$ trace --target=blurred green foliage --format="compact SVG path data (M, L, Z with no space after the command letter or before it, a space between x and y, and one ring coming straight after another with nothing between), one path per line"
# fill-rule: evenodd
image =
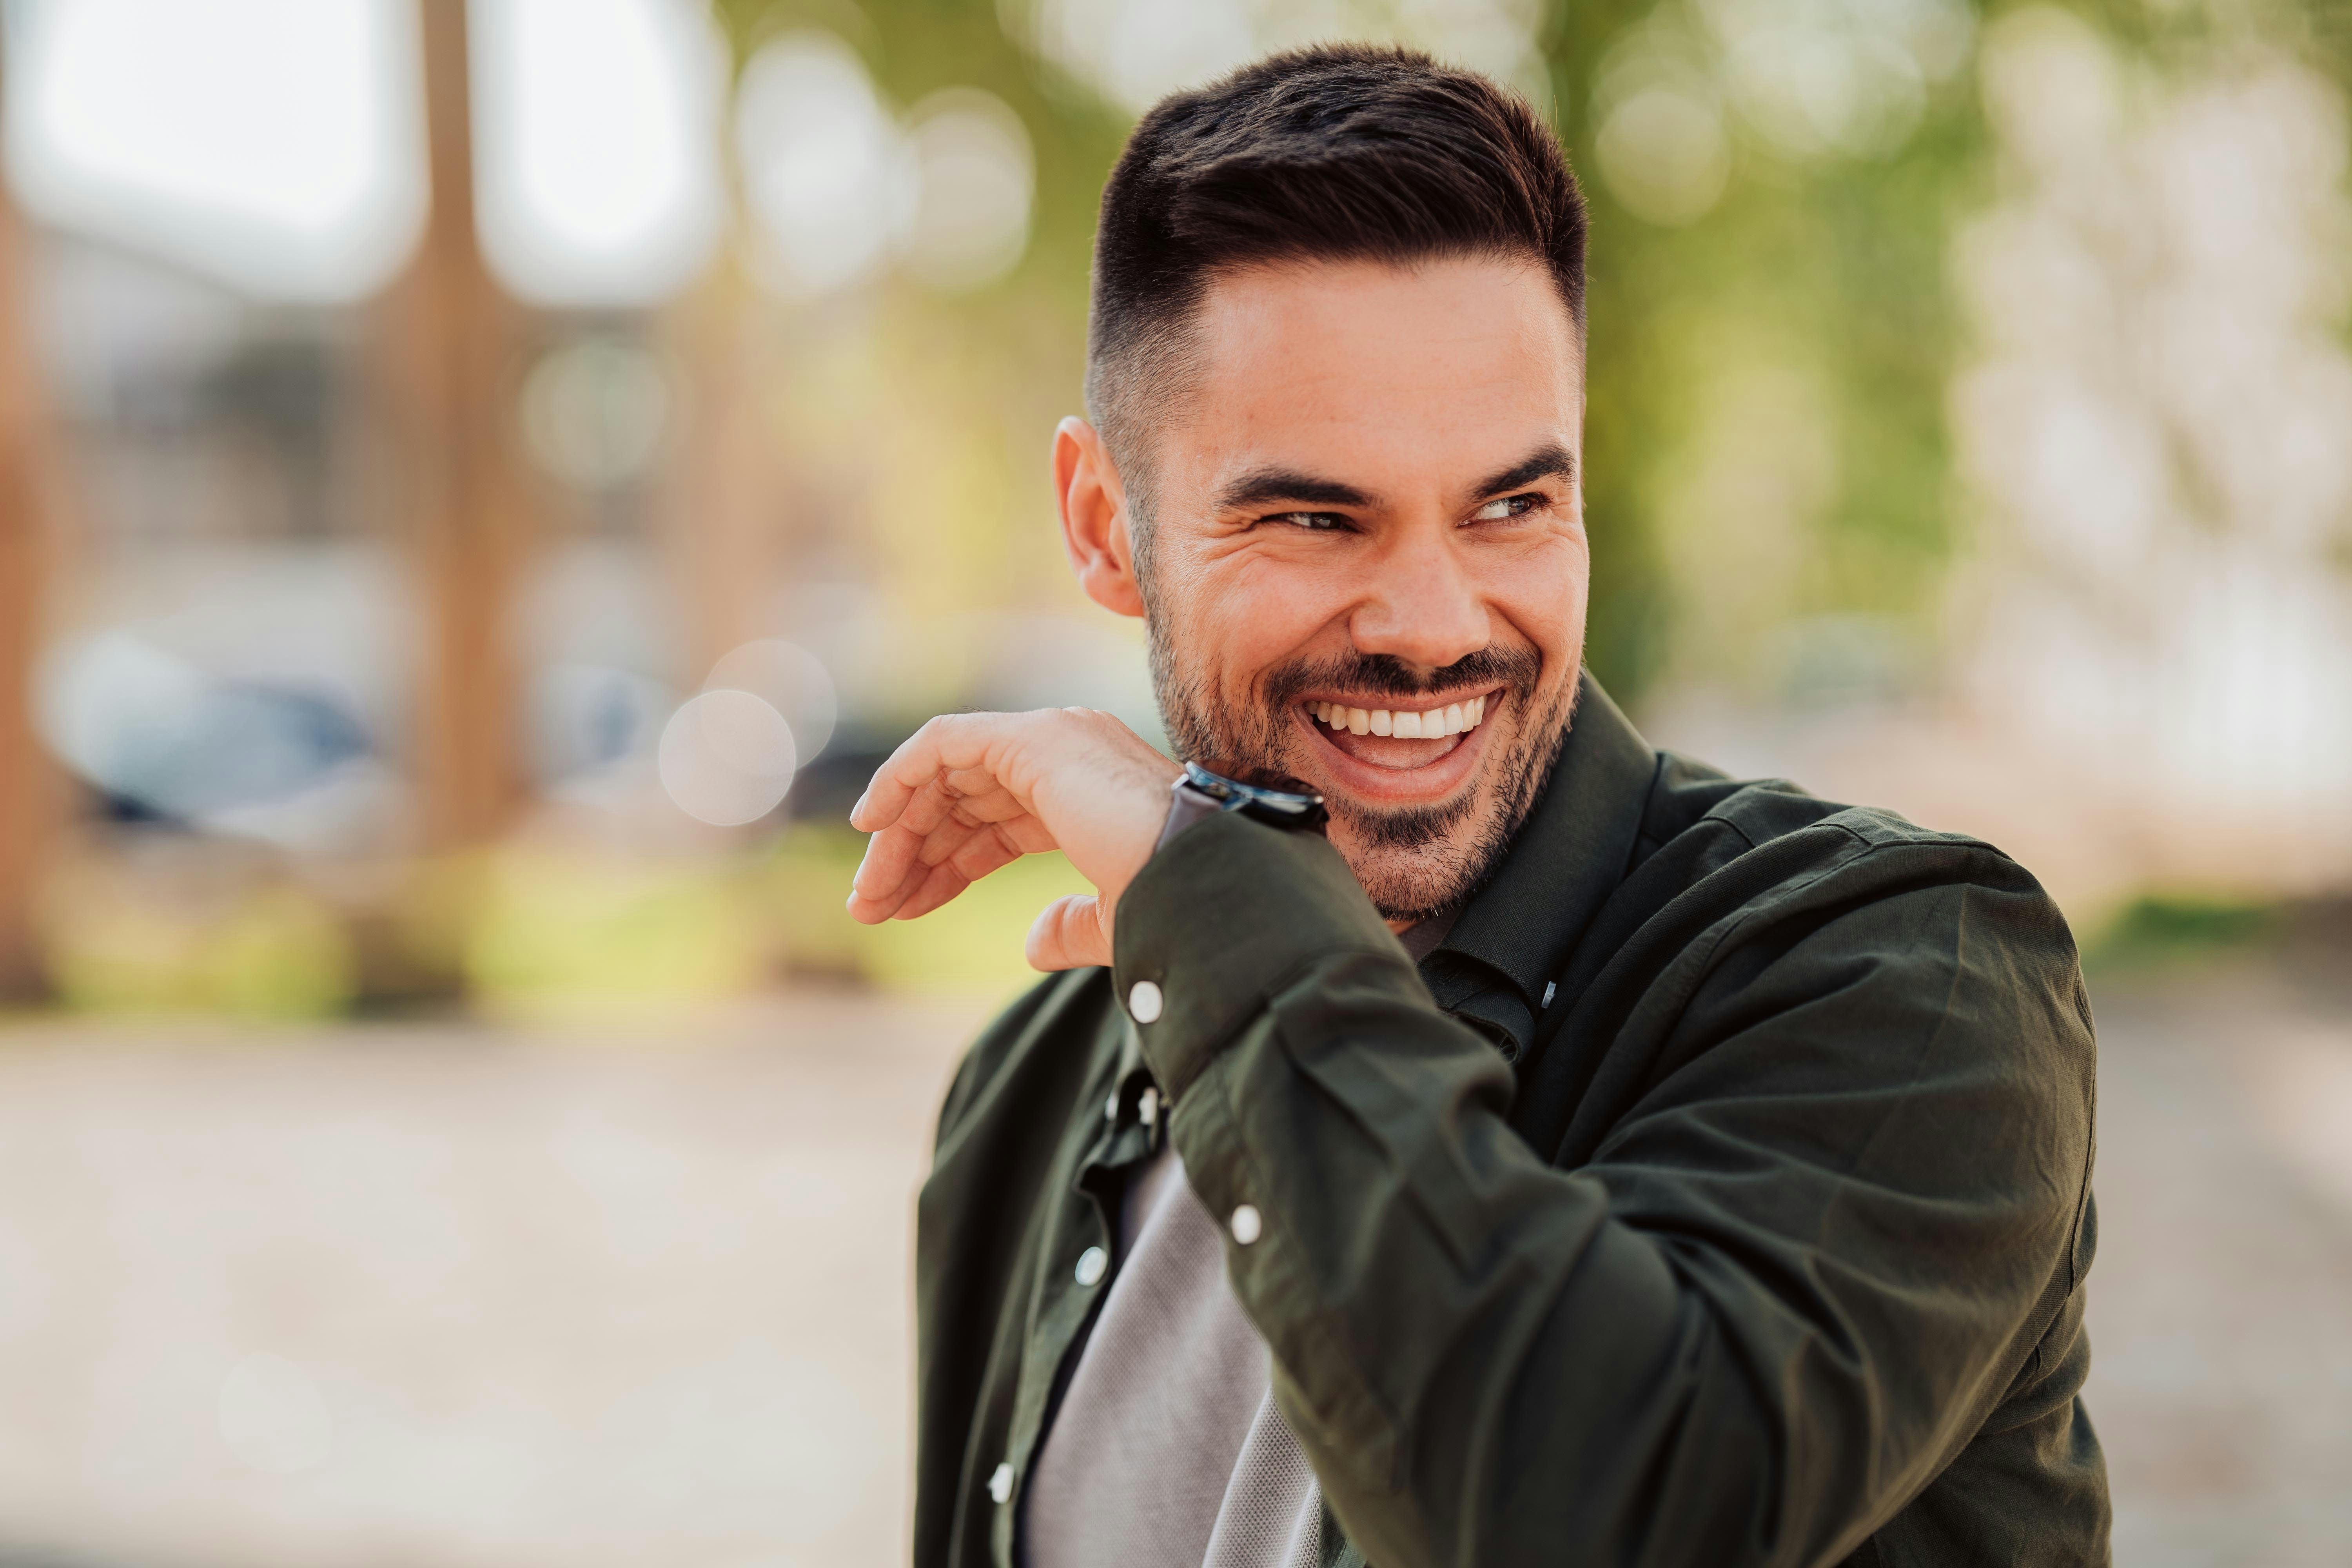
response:
M742 990L759 976L759 929L737 878L698 863L619 861L516 849L499 857L465 951L465 970L473 994L495 1007L537 1012L661 1005Z
M59 882L44 914L51 973L60 1001L76 1010L113 1014L208 1013L251 1019L297 1019L338 1014L349 1006L357 991L356 967L348 931L333 909L299 886L282 882L255 883L219 895L182 901L158 899L117 871L88 866Z
M1681 227L1652 224L1626 210L1596 173L1595 79L1638 24L1696 25L1675 0L1597 0L1553 6L1544 37L1557 122L1592 204L1588 501L1596 564L1589 650L1597 673L1629 701L1679 665L1714 678L1771 679L1758 662L1757 625L1811 615L1871 615L1925 635L1951 543L1942 409L1954 328L1943 268L1950 216L1985 184L1984 128L1968 73L1932 89L1922 121L1891 156L1793 161L1736 136L1729 186L1710 213ZM899 398L947 395L966 427L986 430L1012 461L1003 504L965 527L953 560L909 566L972 584L969 560L981 544L1044 581L987 581L962 590L1015 601L1066 592L1050 533L1044 455L1053 416L1078 407L1091 232L1101 184L1126 133L1126 115L1007 38L992 0L721 0L720 15L740 55L782 30L821 26L858 48L886 92L902 105L953 83L995 91L1024 117L1037 149L1036 231L1024 264L1006 280L963 300L941 300L900 285L885 291L893 341L922 347L903 360ZM1794 412L1829 429L1828 494L1807 510L1801 536L1769 542L1783 560L1760 576L1778 596L1749 606L1717 603L1675 564L1755 525L1738 498L1693 491L1691 479L1721 433L1708 422L1709 388L1759 365L1785 383L1818 390L1814 406Z
M650 859L515 847L498 853L485 867L486 888L460 946L467 992L494 1011L545 1016L659 1010L730 994L777 979L996 998L1008 997L1037 979L1023 957L1023 937L1035 912L1058 897L1088 889L1061 855L1024 857L920 921L860 926L843 907L866 840L845 825L811 822L790 828L751 858Z
M1951 272L1954 235L1992 202L2000 174L1975 64L1977 40L2005 14L2046 0L1965 0L1955 69L1926 77L1915 122L1873 151L1792 151L1726 107L1727 171L1720 195L1689 222L1655 222L1626 205L1601 152L1612 89L1643 50L1715 75L1713 93L1733 100L1721 23L1733 0L1552 0L1540 35L1553 119L1591 204L1586 485L1594 566L1588 656L1595 672L1629 704L1675 681L1716 685L1767 703L1895 693L1932 672L1953 566L1968 552L1969 515L1952 475L1946 397L1970 345ZM885 93L902 107L951 84L984 87L1020 113L1036 148L1035 230L1024 263L995 286L949 300L893 281L877 298L881 357L869 395L908 455L875 525L921 610L1077 601L1054 540L1044 458L1054 418L1079 407L1090 245L1100 188L1127 133L1128 113L1006 36L1003 16L1018 0L719 0L726 28L741 57L780 30L821 26L858 48ZM855 837L803 826L779 845L765 871L794 967L914 984L1013 984L1020 930L1047 899L1080 885L1060 862L1032 861L998 874L929 921L865 932L803 888L842 886L859 849ZM2092 21L2152 79L2284 48L2352 85L2352 6L2335 0L2054 0ZM2260 941L2273 917L2257 905L2154 897L2131 906L2092 945L2102 963L2158 962ZM1776 1L1811 16L1841 9Z
M1674 562L1697 553L1747 554L1738 537L1759 522L1738 493L1680 502L1675 493L1722 435L1708 423L1709 390L1760 363L1795 384L1821 389L1820 405L1804 412L1828 426L1830 489L1801 536L1770 541L1789 597L1755 607L1755 623L1840 612L1924 619L1950 548L1942 404L1953 330L1944 249L1953 206L1980 182L1985 134L1967 77L1932 90L1920 125L1884 160L1832 155L1798 163L1735 134L1726 190L1712 210L1687 226L1655 225L1629 211L1597 170L1596 79L1635 24L1681 15L1674 5L1616 4L1559 6L1549 48L1557 121L1591 205L1587 503L1596 557L1591 658L1601 679L1630 701L1690 648L1717 678L1772 673L1744 669L1759 624L1703 625L1724 614Z
M953 901L920 920L866 928L850 920L844 908L851 876L864 853L865 838L844 826L811 822L797 826L778 839L756 874L762 907L778 924L778 944L785 965L795 975L842 978L903 990L1009 996L1038 979L1022 956L1026 931L1038 911L1058 898L1091 889L1059 853L1028 856L980 881Z
M1948 273L1950 236L1993 190L1992 149L1972 62L1927 85L1916 124L1878 152L1793 153L1727 114L1729 175L1721 197L1692 222L1661 225L1630 211L1603 175L1600 144L1610 71L1656 43L1720 72L1723 56L1702 0L1553 0L1541 30L1555 121L1592 205L1586 494L1595 559L1590 663L1623 700L1677 678L1799 701L1822 666L1872 646L1898 683L1929 668L1949 568L1962 542L1945 432L1947 384L1964 345ZM900 284L884 289L889 409L928 404L940 426L982 434L998 455L981 500L959 499L952 552L898 552L898 571L936 580L919 602L1076 603L1052 541L1044 455L1053 418L1078 407L1091 233L1101 184L1128 128L1126 113L1007 37L1002 18L1012 0L719 0L724 26L740 55L784 29L824 27L857 47L885 91L903 106L947 85L971 83L998 94L1024 118L1037 151L1036 227L1025 259L1011 277L972 296L945 300ZM2352 7L2328 0L2246 0L2233 5L2073 0L2075 8L2153 68L2284 46L2352 83ZM1966 5L1977 34L2016 4Z
M1945 398L1965 337L1948 269L1955 227L1990 199L1997 171L1972 67L1927 86L1916 125L1881 153L1790 154L1729 115L1723 192L1686 223L1642 216L1602 175L1609 74L1643 47L1708 58L1703 0L1555 0L1541 35L1553 117L1591 204L1586 484L1594 565L1589 659L1622 700L1688 679L1787 700L1869 658L1904 670L1926 663L1869 650L1933 647L1948 573L1966 542L1949 472ZM786 373L760 389L762 438L841 547L866 552L906 643L884 681L913 723L935 710L988 623L961 612L1087 607L1069 580L1053 524L1045 459L1055 419L1079 407L1091 242L1099 190L1128 132L1128 114L1005 35L1002 0L715 0L739 61L778 34L817 27L847 42L899 109L950 86L984 88L1020 114L1035 148L1036 195L1029 249L1011 275L973 293L944 298L899 279L817 308L762 306ZM175 901L126 879L70 879L49 920L58 984L70 1005L103 1010L202 1010L283 1018L474 994L507 1009L658 1005L736 991L776 975L1003 995L1030 982L1020 942L1036 910L1085 886L1059 856L1026 858L925 921L864 929L840 909L864 840L842 825L793 826L752 857L650 861L521 846L417 868L387 917L359 921L284 877ZM2352 4L2074 0L2074 6L2156 71L2264 40L2352 83ZM2167 963L2262 942L2276 923L2266 906L2173 896L2133 903L2088 946L2102 966ZM1979 29L2012 5L1975 8Z
M2085 945L2085 966L2095 973L2173 967L2254 948L2281 934L2285 921L2278 905L2220 897L2175 894L2145 896L2126 906Z

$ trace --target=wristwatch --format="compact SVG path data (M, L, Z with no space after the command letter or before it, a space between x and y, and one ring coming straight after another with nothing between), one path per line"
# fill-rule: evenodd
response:
M1280 788L1228 778L1207 770L1196 763L1185 762L1182 774L1171 787L1171 806L1154 851L1164 847L1185 827L1204 817L1222 813L1236 813L1282 829L1324 834L1328 817L1323 796L1307 791L1299 781L1285 777L1274 782L1296 788Z

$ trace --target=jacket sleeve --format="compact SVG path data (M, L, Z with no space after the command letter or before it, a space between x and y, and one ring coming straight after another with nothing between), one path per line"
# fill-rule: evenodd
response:
M2032 879L1988 849L1980 879L1896 880L1881 898L1828 900L1749 940L1732 922L1693 948L1656 1072L1585 1166L1555 1170L1506 1124L1514 1079L1492 1046L1441 1012L1336 853L1320 841L1223 816L1192 827L1146 866L1118 911L1116 994L1147 980L1160 987L1159 1016L1139 1026L1145 1058L1175 1105L1170 1130L1200 1201L1227 1224L1229 1277L1274 1352L1276 1396L1346 1532L1382 1568L1473 1563L1811 1564L1839 1561L1948 1463L2035 1354L2035 1339L2073 1289L2070 1241L2088 1175L2090 1044L2063 924Z

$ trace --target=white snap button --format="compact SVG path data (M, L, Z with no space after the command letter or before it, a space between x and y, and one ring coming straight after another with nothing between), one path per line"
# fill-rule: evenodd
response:
M1100 1247L1088 1247L1080 1256L1076 1264L1075 1276L1077 1284L1082 1287L1092 1287L1100 1281L1107 1271L1108 1257Z
M1230 1220L1230 1226L1233 1237L1239 1245L1249 1246L1258 1239L1262 1232L1261 1215L1255 1206L1244 1204L1234 1209Z
M1131 987L1129 997L1129 1009L1132 1017L1139 1024L1151 1024L1161 1016L1164 1000L1162 992L1157 984L1149 981L1139 981Z
M1155 1087L1146 1087L1139 1097L1138 1110L1139 1121L1147 1128L1155 1125L1159 1106L1159 1097Z
M1013 1477L1012 1468L1009 1463L1000 1463L992 1474L987 1484L989 1495L994 1502L1001 1505L1009 1500L1011 1495Z

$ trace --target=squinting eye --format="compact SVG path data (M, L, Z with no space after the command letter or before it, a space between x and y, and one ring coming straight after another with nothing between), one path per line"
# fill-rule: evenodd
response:
M1523 514L1538 503L1539 498L1528 495L1520 495L1500 499L1488 502L1471 514L1471 521L1506 521Z
M1307 511L1297 511L1277 514L1271 520L1312 531L1331 531L1344 526L1344 520L1339 514Z

